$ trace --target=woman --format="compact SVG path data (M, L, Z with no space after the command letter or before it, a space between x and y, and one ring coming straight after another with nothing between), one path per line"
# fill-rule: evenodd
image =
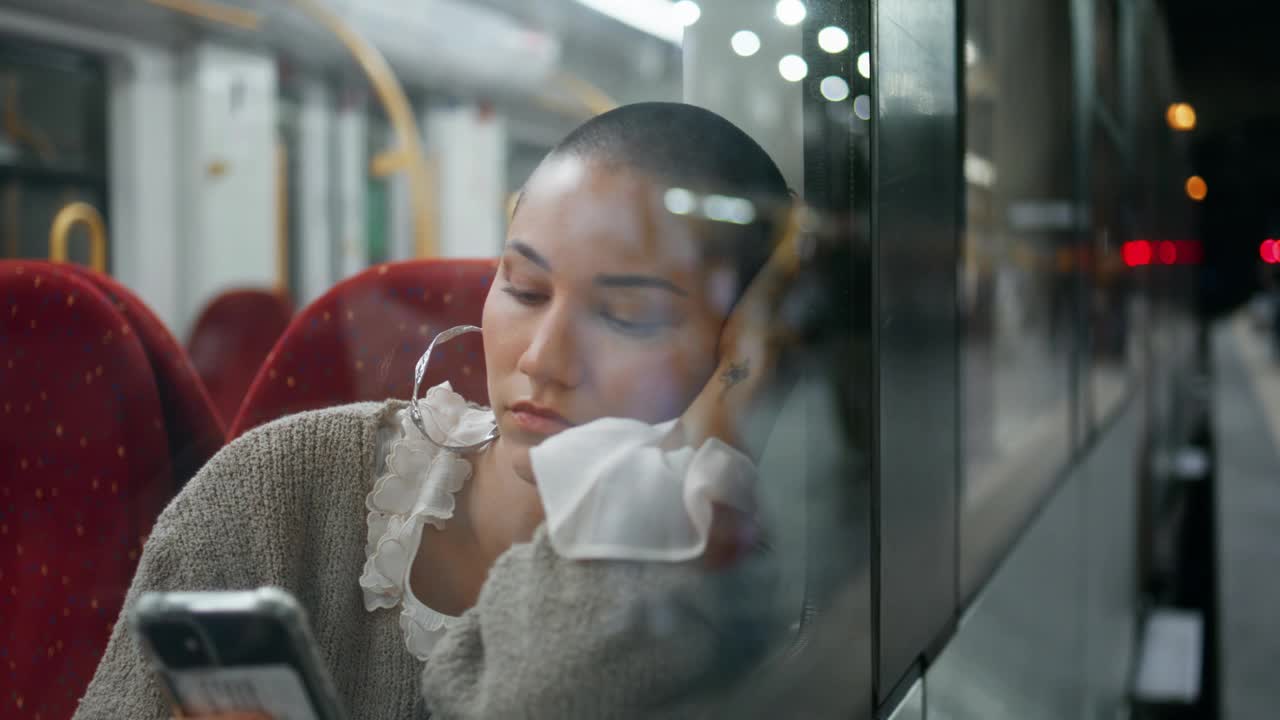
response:
M585 123L553 150L530 178L513 215L505 251L482 316L491 410L470 405L443 384L427 392L420 432L404 402L366 403L288 417L247 435L221 451L164 511L147 544L125 607L143 591L284 587L307 608L317 641L349 710L357 717L580 717L676 712L698 706L688 693L725 669L724 656L754 657L708 595L699 558L722 561L741 547L738 514L750 511L751 462L731 446L754 449L735 421L749 415L771 371L773 348L758 331L782 268L765 265L781 227L764 208L787 204L786 182L765 152L741 130L709 111L682 104L648 103L622 107ZM166 717L170 712L124 623L119 622L77 717ZM691 199L704 195L714 221L690 219ZM442 450L439 446L477 446L473 452Z

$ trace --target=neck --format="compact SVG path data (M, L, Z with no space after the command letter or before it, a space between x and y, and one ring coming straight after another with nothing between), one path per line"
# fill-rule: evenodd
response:
M477 549L489 566L513 544L529 541L538 525L543 521L543 509L535 486L519 477L509 462L502 461L508 455L501 436L479 455L473 458L473 474L467 485L464 502L460 509Z

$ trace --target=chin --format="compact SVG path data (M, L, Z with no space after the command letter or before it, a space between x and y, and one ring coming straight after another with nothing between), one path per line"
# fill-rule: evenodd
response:
M530 456L531 446L512 439L506 437L505 460L510 466L517 477L530 484L536 484Z
M527 448L522 448L517 451L518 455L513 460L512 465L515 475L525 482L536 486L536 482Z

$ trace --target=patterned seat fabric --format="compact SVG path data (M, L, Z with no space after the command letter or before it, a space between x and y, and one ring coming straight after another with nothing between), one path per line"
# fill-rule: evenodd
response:
M191 360L209 392L221 418L228 424L235 418L254 379L270 351L288 326L293 313L292 302L282 294L272 291L252 289L226 291L210 302L198 317L188 343Z
M226 441L225 417L220 416L208 392L181 344L137 295L110 277L81 266L65 264L56 267L76 273L93 284L115 303L116 308L133 328L147 355L157 383L170 445L170 458L174 476L180 485L189 480Z
M459 324L479 325L483 306L496 266L496 260L456 260L428 259L378 265L338 284L298 315L268 357L230 431L231 439L254 427L287 414L358 401L379 401L391 398L408 399L412 390L412 373L417 360L437 333ZM478 333L465 335L437 348L424 379L424 388L449 379L455 389L471 402L488 403L482 341Z
M162 407L144 348L135 333L106 296L80 277L26 261L0 261L0 718L70 718L100 659L152 522L174 490Z

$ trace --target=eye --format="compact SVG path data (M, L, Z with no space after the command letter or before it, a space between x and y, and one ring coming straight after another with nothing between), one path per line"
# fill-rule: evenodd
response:
M513 285L508 285L503 288L503 292L514 298L518 302L527 306L536 306L546 301L547 295L544 293L533 291L523 290Z
M637 337L649 337L657 334L665 325L665 323L655 322L634 322L612 316L607 314L603 316L606 323L616 330L625 334Z
M650 337L658 334L675 323L672 319L664 317L655 317L633 318L625 317L603 306L599 311L599 316L610 327L616 331L634 337Z

